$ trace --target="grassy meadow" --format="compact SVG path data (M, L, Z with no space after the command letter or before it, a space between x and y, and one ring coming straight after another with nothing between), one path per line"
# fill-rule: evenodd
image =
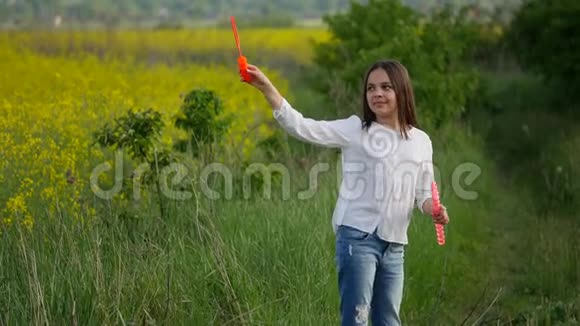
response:
M337 151L313 147L281 134L263 97L254 89L239 81L233 37L229 29L201 29L197 30L127 31L1 32L0 37L0 227L0 325L54 324L89 325L182 325L337 325L339 301L334 256L334 235L329 222L337 195L340 169ZM447 127L432 135L442 199L450 214L446 246L437 246L433 223L417 211L408 232L410 242L405 254L405 284L402 317L406 325L572 325L580 321L580 226L575 220L540 216L533 210L533 196L524 188L509 181L487 151L485 141L463 123ZM155 109L166 123L158 143L170 147L185 134L173 125L185 94L195 88L210 88L219 95L232 122L220 148L197 157L182 155L181 162L189 168L180 188L192 194L186 201L164 198L165 214L160 214L156 189L145 189L140 200L133 200L125 191L108 200L96 197L90 175L96 166L106 162L115 167L114 151L94 145L93 132L130 110ZM250 29L241 31L242 47L249 60L260 63L284 95L308 117L332 117L332 106L307 86L301 73L308 70L312 54L310 42L330 39L323 29ZM251 198L241 196L243 171L250 163L281 163L289 173L290 198L281 197L282 180L275 176L270 200L261 195L264 180L254 180ZM464 163L476 164L482 172L474 182L461 185L478 195L469 201L452 189L455 171ZM219 161L233 173L233 196L226 198L224 183L212 178L208 186L200 175L205 166ZM320 174L316 191L306 200L297 195L309 187L308 172L316 163L328 163L328 171ZM114 168L97 178L102 189L114 183ZM127 179L138 164L124 155L123 168ZM218 199L208 199L207 186L222 194Z

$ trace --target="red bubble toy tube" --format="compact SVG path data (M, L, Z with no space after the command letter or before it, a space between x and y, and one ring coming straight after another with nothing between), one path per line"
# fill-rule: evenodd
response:
M247 69L248 67L247 58L244 56L242 54L239 37L237 27L234 16L230 16L230 19L235 40L239 55L237 60L240 73L243 79L247 82L251 81L251 76L248 72Z
M433 206L432 211L432 215L435 216L439 215L441 211L441 207L438 189L435 181L433 181L431 185L432 195ZM439 223L435 223L435 227L436 231L437 241L440 246L442 246L445 244L445 240L444 225Z

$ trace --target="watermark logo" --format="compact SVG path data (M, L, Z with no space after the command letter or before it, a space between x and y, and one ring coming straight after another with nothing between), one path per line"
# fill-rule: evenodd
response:
M368 134L365 135L362 141L365 152L370 156L374 158L386 158L392 155L397 151L400 141L398 133L393 130L383 126L376 125L376 126L369 128Z
M130 175L131 183L124 183L123 152L115 152L114 167L107 163L101 163L94 168L90 176L90 187L96 197L106 200L110 200L120 193L124 184L132 184L132 196L134 200L140 200L142 194L145 174L154 178L154 182L159 182L159 189L164 197L174 200L188 200L193 198L193 189L182 185L198 184L200 192L209 200L232 200L234 196L234 189L241 189L241 198L250 199L256 191L260 191L262 198L269 200L273 199L274 187L279 188L282 200L289 200L292 196L292 174L287 166L281 163L252 163L241 172L237 169L218 162L207 164L194 176L186 165L181 163L173 163L157 171L152 171L147 163L137 166ZM318 193L321 176L325 173L332 172L336 173L336 187L339 191L338 195L345 200L357 200L364 196L379 201L407 201L416 195L429 196L431 180L441 180L441 170L430 161L421 162L409 161L400 162L396 165L391 165L382 160L372 163L366 162L342 162L340 156L337 162L319 162L313 165L307 173L299 172L307 178L307 187L293 194L299 200L307 200L312 198ZM482 174L481 168L473 162L464 162L455 166L450 175L450 180L441 182L440 190L442 194L448 187L458 198L465 200L477 200L478 192L470 188ZM110 189L103 189L99 182L100 176L112 174L114 182ZM372 152L390 155L395 147L389 145L382 150ZM220 181L210 185L210 180ZM217 183L221 189L214 189ZM257 179L260 184L253 184ZM336 171L331 171L334 166Z

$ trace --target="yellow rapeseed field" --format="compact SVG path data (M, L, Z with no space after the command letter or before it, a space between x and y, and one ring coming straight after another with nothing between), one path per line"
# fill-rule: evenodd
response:
M41 32L16 32L5 35L16 44L51 54L65 54L73 52L92 52L104 56L126 57L145 56L159 56L165 59L184 58L193 58L209 54L224 57L236 55L237 51L231 29L225 28L206 28L208 29L159 30L143 31L127 30L65 31L61 30ZM312 42L321 42L329 39L329 33L323 29L300 28L277 29L273 28L261 28L257 29L243 29L239 31L243 53L252 61L253 58L268 56L278 56L287 57L301 64L309 63L312 56Z
M272 119L271 110L262 95L251 87L240 82L234 57L231 65L207 66L185 63L169 66L160 64L150 65L134 59L140 39L137 32L126 32L118 37L118 46L126 45L129 49L123 58L105 58L81 52L71 55L39 53L22 44L41 39L58 45L58 39L44 39L43 33L0 33L0 118L0 225L12 225L16 222L31 228L38 216L53 216L61 211L81 219L96 213L87 200L82 200L82 194L87 192L91 165L105 160L102 150L91 146L93 132L104 124L132 109L138 110L152 108L162 113L167 125L163 141L169 145L179 133L172 125L172 118L178 112L181 102L180 96L198 87L215 90L224 102L226 114L233 114L235 119L227 137L229 141L248 157L258 141L270 135L273 131L264 123ZM173 34L161 32L152 34L148 44L173 51L182 47L194 47L195 42L209 48L210 43L191 40L192 36L186 32ZM101 40L96 32L84 35L74 32L74 36L79 41L85 37L92 42ZM284 92L288 84L274 72L267 72Z

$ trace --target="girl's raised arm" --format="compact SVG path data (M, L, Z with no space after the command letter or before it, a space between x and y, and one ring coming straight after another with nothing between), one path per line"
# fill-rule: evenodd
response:
M361 120L355 114L348 118L328 121L324 120L315 120L308 118L304 118L302 114L293 108L281 95L275 87L260 69L253 65L248 65L248 72L252 77L251 81L247 82L261 91L268 101L274 111L274 116L284 130L298 139L317 145L328 147L345 147L349 145L357 131L361 129Z

